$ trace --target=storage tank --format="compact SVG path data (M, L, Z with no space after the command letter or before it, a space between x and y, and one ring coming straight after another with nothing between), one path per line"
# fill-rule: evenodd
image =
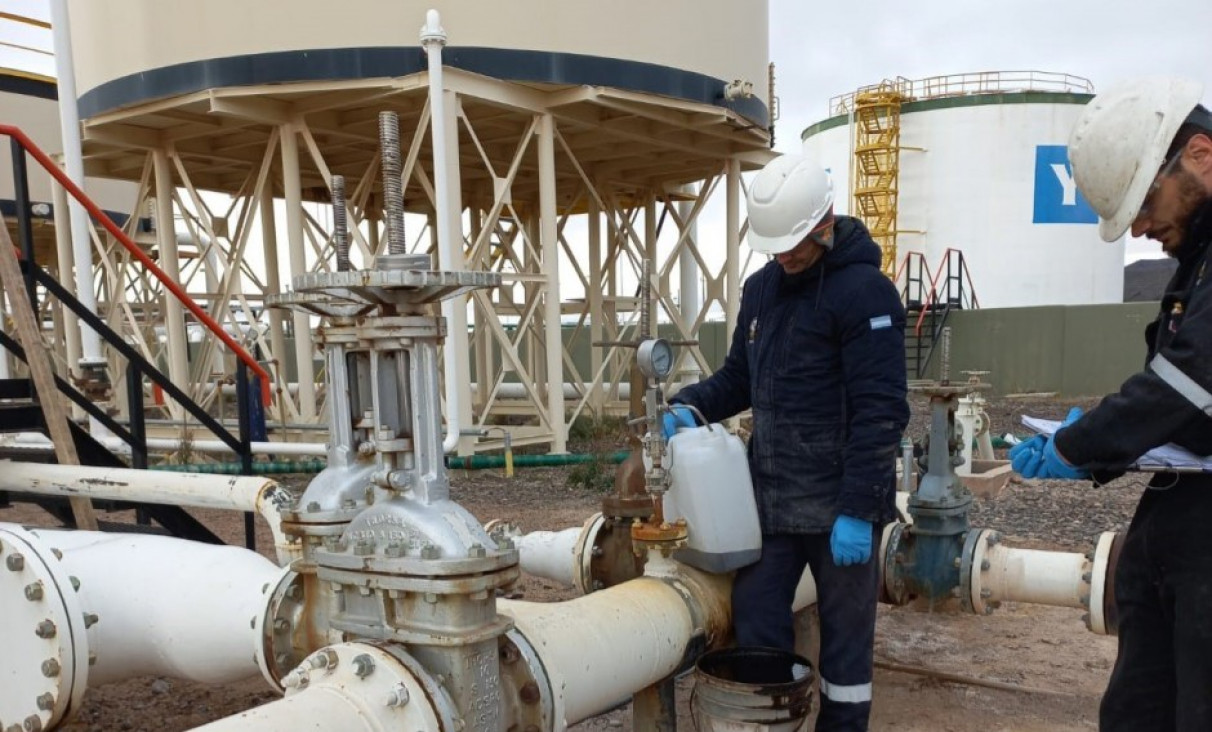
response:
M949 248L962 250L981 308L1122 302L1125 240L1105 244L1098 236L1096 215L1074 186L1067 154L1068 134L1094 91L1089 81L1069 75L1034 72L1001 72L959 75L893 83L905 99L900 105L897 239L897 264L903 262L908 252L922 252L929 267L938 268ZM855 174L853 93L830 101L831 116L803 130L803 151L818 156L834 175L838 212L852 211L851 182Z
M724 0L674 0L658 3L630 0L611 3L516 0L508 3L443 0L350 0L335 3L318 0L210 0L204 3L166 3L161 0L71 0L72 38L82 119L155 98L229 86L403 76L425 70L425 59L416 37L428 8L439 10L443 25L453 33L445 64L509 81L602 85L709 103L722 102L722 83L739 79L753 84L759 95L726 103L763 125L767 124L765 97L768 58L767 3Z
M22 71L0 68L0 109L3 113L0 123L17 127L46 153L56 157L62 153L56 86L54 79ZM26 156L32 223L37 261L45 265L55 265L55 242L53 222L53 199L49 177L30 156ZM84 183L85 192L120 225L124 223L136 201L136 186L129 182L106 180L90 177ZM0 140L0 211L4 216L11 235L16 243L16 214L15 191L10 142L5 138Z

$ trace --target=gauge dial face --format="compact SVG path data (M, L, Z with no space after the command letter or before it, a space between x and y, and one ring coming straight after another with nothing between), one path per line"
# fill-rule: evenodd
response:
M649 339L640 344L637 354L638 364L642 372L649 378L664 379L671 373L674 365L673 350L670 344L662 339Z

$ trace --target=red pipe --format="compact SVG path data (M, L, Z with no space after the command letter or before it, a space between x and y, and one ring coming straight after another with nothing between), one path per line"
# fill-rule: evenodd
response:
M0 124L0 135L12 136L49 173L112 235L137 259L204 325L226 345L260 378L263 404L267 406L271 404L270 378L268 372L209 316L178 284L170 279L72 180L29 138L17 127Z

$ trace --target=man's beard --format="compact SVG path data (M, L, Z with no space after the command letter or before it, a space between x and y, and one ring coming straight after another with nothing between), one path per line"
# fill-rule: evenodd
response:
M1197 215L1212 204L1212 195L1194 175L1187 170L1181 169L1176 174L1177 191L1179 211L1176 221L1177 227L1183 234L1181 242L1171 251L1166 252L1172 256L1179 256L1191 238L1193 225L1197 224Z

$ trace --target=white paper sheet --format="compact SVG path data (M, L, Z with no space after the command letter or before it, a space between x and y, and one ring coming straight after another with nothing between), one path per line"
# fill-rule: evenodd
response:
M1170 469L1201 470L1212 471L1212 456L1202 458L1181 447L1172 444L1168 444L1149 451L1137 461L1135 468L1145 471L1156 471ZM1060 426L1062 421L1047 420L1023 415L1022 420L1023 425L1039 434L1052 435Z

